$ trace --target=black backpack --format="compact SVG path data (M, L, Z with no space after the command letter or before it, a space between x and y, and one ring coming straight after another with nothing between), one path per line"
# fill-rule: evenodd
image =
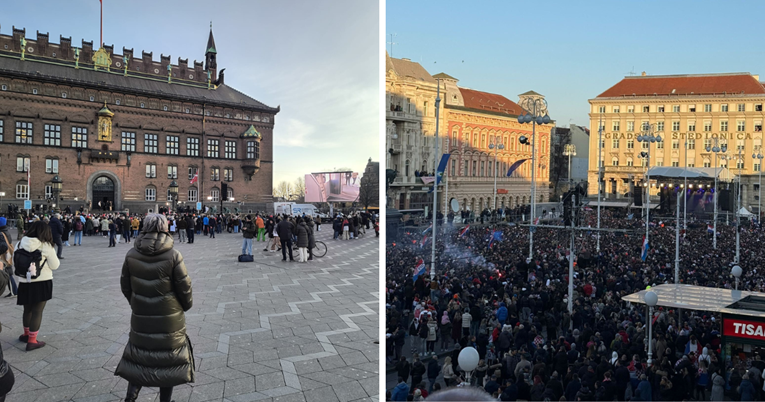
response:
M14 275L25 278L28 272L32 262L34 262L36 266L37 275L32 276L31 279L36 279L39 275L45 263L44 261L41 265L42 254L39 249L31 252L23 249L20 247L15 250L13 257L14 269Z

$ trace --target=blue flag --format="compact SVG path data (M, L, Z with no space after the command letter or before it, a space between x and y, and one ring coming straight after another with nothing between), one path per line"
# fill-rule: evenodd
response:
M491 236L488 246L489 250L491 248L492 244L496 241L502 241L502 231L497 230L493 230Z
M521 159L513 163L508 170L507 174L505 176L510 177L514 171L518 169L525 161L530 160L530 158L525 158L527 159Z
M436 180L433 187L427 193L432 193L437 187L440 183L444 172L445 172L450 154L443 154L436 173Z

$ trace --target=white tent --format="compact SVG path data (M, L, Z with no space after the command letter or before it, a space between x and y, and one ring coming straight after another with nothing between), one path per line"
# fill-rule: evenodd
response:
M749 211L744 207L743 207L738 211L738 215L741 217L750 218L755 217L755 214L754 214Z
M713 168L697 167L689 167L685 168L679 167L651 167L649 172L652 179L657 179L661 177L666 178L670 178L681 179L685 178L690 179L705 179L714 180L715 174L720 181L732 181L732 176L729 170L724 167Z

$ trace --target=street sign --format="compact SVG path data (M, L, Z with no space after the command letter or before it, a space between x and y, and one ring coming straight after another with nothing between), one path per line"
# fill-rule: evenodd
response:
M31 200L24 200L24 209L29 210L33 209L32 208L32 204Z
M202 208L202 204L201 202L197 202L196 204L196 208L197 210L201 210Z

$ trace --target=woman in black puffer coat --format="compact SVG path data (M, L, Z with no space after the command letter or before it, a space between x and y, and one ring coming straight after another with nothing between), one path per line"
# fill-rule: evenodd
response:
M192 286L182 256L179 251L173 249L173 239L168 232L167 220L163 215L151 214L145 218L143 230L135 240L134 247L127 253L121 274L121 290L130 303L132 311L129 339L115 373L129 382L125 401L134 402L143 386L160 387L160 402L167 402L171 400L173 386L194 382L194 363L192 346L186 334L185 317L184 312L192 308Z

